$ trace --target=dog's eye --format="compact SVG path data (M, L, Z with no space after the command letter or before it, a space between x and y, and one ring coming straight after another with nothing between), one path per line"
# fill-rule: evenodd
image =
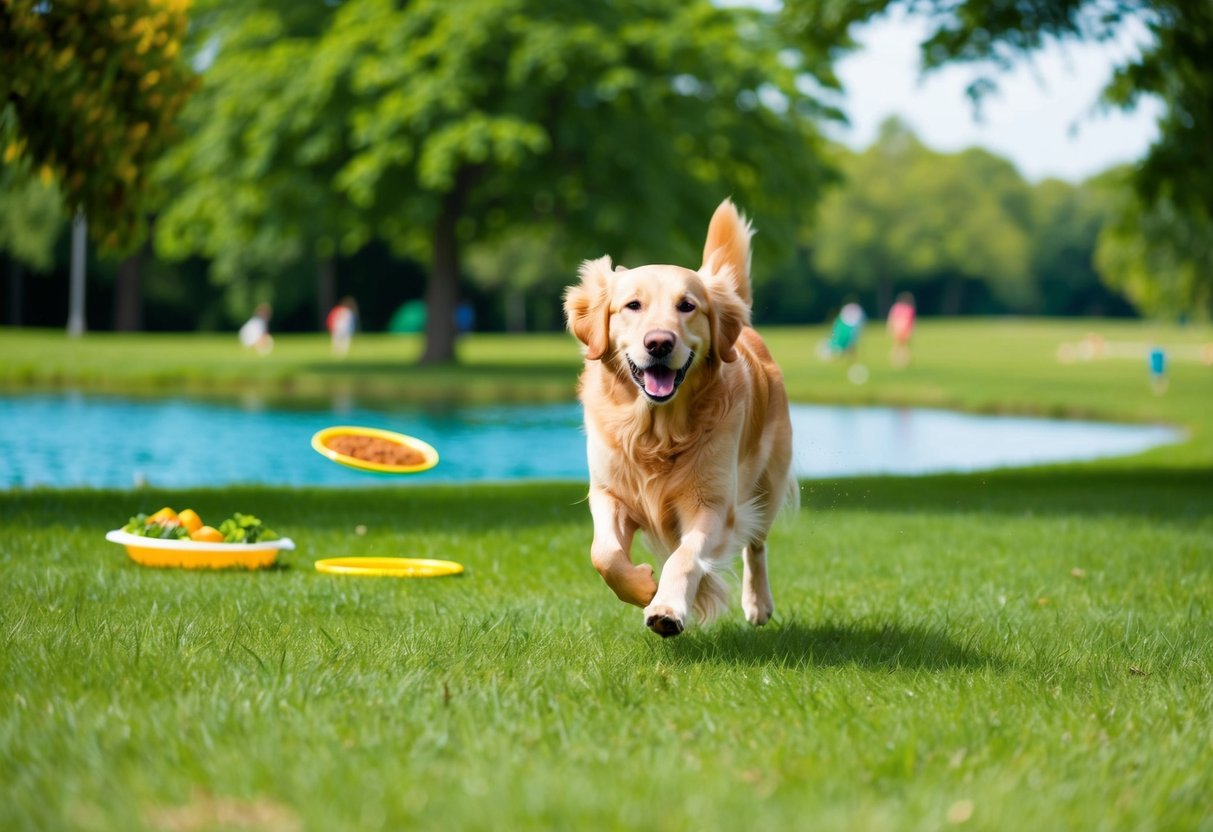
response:
M696 308L695 304L689 300L683 298L676 307L677 311L681 313L688 313L693 312Z
M641 308L641 304L639 300L633 300L626 304L625 307L626 309L634 311L639 311Z

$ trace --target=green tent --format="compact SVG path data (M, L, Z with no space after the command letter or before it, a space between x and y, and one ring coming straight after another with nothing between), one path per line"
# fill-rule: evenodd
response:
M426 306L424 300L412 300L401 305L392 316L388 325L388 332L400 334L424 332L426 321Z

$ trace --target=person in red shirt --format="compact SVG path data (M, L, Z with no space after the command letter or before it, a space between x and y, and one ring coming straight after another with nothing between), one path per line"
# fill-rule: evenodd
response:
M326 325L331 337L332 352L339 357L344 357L348 354L357 322L357 305L353 298L345 297L330 311L326 319Z
M891 354L891 363L896 367L906 367L911 361L910 342L914 326L916 314L914 298L910 292L902 292L888 312L887 328L893 343Z

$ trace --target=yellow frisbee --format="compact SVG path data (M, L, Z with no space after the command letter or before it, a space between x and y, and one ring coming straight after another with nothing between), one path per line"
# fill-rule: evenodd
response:
M355 469L383 473L398 474L417 473L434 467L439 461L438 453L432 446L416 438L396 432L374 428L350 426L335 426L319 430L312 438L311 445L318 453L335 462ZM408 462L383 461L391 456L408 457Z
M388 557L340 557L319 560L315 562L316 570L323 573L342 575L402 577L408 578L419 577L437 577L461 574L465 570L461 564L447 560Z

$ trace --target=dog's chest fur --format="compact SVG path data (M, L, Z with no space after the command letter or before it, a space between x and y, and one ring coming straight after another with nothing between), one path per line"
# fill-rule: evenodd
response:
M612 401L612 406L587 414L590 464L595 481L626 505L632 518L654 542L672 552L682 534L681 521L695 510L718 501L723 490L716 480L721 466L709 464L720 452L719 443L735 445L737 429L728 397L718 395L719 390L687 389L683 407L654 407L634 397L629 398L625 393ZM716 506L727 512L731 523L734 506ZM583 383L595 383L595 379L586 378Z

